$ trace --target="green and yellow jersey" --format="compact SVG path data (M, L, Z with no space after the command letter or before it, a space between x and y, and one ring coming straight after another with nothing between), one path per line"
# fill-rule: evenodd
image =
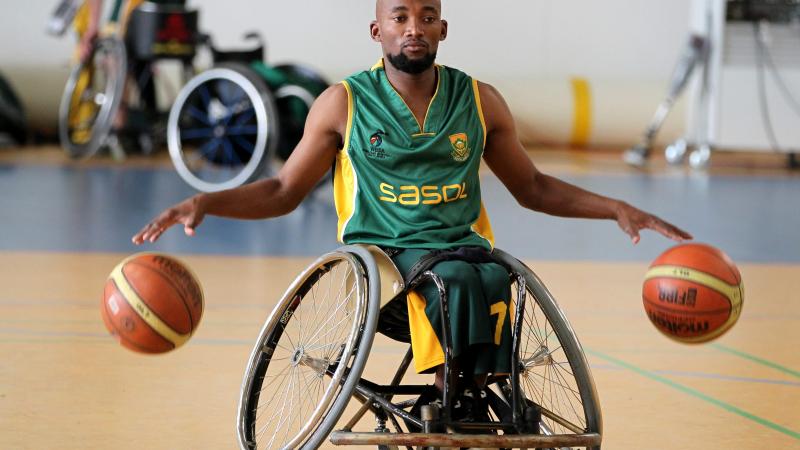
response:
M437 65L437 87L423 123L419 122L388 80L381 60L370 70L355 74L342 82L348 93L348 118L344 145L337 157L334 179L335 202L338 216L338 239L345 243L365 243L391 247L439 249L466 246L481 246L491 250L494 244L491 227L481 200L479 169L486 138L486 130L480 103L477 81L460 71L449 67Z

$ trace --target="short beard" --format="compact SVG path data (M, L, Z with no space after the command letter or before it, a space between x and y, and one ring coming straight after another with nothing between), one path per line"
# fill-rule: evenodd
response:
M422 59L409 59L402 51L396 55L387 54L387 57L392 66L398 70L406 73L415 75L423 72L432 67L436 58L436 52L426 54Z

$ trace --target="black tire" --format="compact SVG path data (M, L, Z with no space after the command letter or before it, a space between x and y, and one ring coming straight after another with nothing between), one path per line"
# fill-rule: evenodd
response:
M182 88L170 111L167 128L167 140L170 156L179 175L190 185L199 191L210 192L233 188L244 184L260 176L273 158L280 133L280 126L272 92L263 80L246 65L237 63L225 63L208 70L194 77Z

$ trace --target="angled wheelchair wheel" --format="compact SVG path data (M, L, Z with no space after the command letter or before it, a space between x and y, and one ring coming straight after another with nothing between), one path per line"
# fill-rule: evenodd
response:
M259 177L275 153L280 127L272 93L265 83L246 65L235 63L221 64L194 77L183 87L170 111L167 128L167 139L170 156L179 175L190 185L199 191L210 192L237 187Z
M519 386L526 406L537 406L541 413L538 433L546 435L564 435L588 433L602 434L602 417L598 398L588 363L576 335L557 303L539 278L524 264L496 248L494 254L524 278L526 294L526 304L520 329L521 335L519 353ZM512 287L512 321L518 304L518 285L516 281ZM500 383L500 390L510 403L511 385L506 381ZM597 450L599 446L589 448Z
M354 387L362 372L374 337L379 307L380 275L373 259L365 248L348 246L322 256L297 277L275 308L262 329L249 360L242 385L237 428L240 448L250 450L273 449L316 448L325 440L349 402Z
M313 103L316 99L329 85L322 76L309 67L295 64L277 64L274 69L282 73L288 82L275 90L276 105L281 118L281 138L278 145L277 154L282 160L287 160L303 135L306 119Z
M126 54L124 43L116 38L104 38L97 41L92 55L87 62L76 65L70 73L59 107L59 136L61 144L71 158L86 158L95 154L107 139L124 93L126 73Z

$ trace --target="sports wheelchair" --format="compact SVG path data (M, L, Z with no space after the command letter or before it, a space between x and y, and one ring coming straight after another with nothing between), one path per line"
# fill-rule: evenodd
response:
M167 129L167 139L170 156L177 171L183 180L199 191L210 192L236 187L272 171L273 164L287 159L302 136L306 118L314 101L329 85L324 78L312 69L296 64L269 65L265 61L265 46L258 33L248 33L244 38L257 43L249 50L221 51L208 40L216 66L191 79L179 93L171 109Z
M125 156L122 146L112 143L122 136L135 138L137 149L146 154L153 152L163 140L163 122L170 100L159 98L168 90L172 73L162 63L166 61L178 62L179 67L178 82L182 85L194 72L193 64L200 36L197 30L198 11L186 8L181 0L160 4L129 0L122 3L122 8L105 27L107 31L96 41L88 59L77 64L72 68L63 93L59 109L59 138L68 155L74 158L88 158L104 146L108 145L113 155L120 158ZM64 33L64 24L73 20L79 35L86 30L81 30L81 16L87 14L85 5L78 7L76 0L65 0L56 12L61 24L53 34ZM126 123L117 130L112 129L122 108Z
M469 447L600 450L602 429L601 412L590 370L578 339L556 302L537 276L521 262L497 248L492 253L493 259L509 269L512 296L509 310L513 337L512 374L489 376L486 392L490 411L490 423L461 423L450 420L455 378L452 363L446 287L441 279L428 269L414 279L404 280L388 255L376 246L349 245L320 257L299 275L284 294L265 323L253 349L243 379L237 419L237 433L241 450L284 448L316 449L328 438L334 445L377 445L379 449L406 448ZM378 384L361 377L377 330L383 332L379 326L381 310L425 280L435 283L441 298L445 359L445 386L441 410L435 405L422 406L419 415L410 413L415 402L429 386L400 384L413 358L410 348L388 384ZM377 425L373 431L353 431L365 413L373 412ZM362 405L348 422L339 420L352 398Z
M175 169L187 183L201 191L215 191L244 184L270 168L274 159L286 160L302 135L306 117L314 100L329 84L311 68L294 64L271 66L264 62L265 45L256 32L245 37L258 42L254 49L226 51L215 48L209 35L198 32L198 11L186 7L183 0L157 4L139 0L126 0L119 20L111 24L111 30L97 40L89 58L73 67L64 90L59 109L59 136L63 147L72 158L88 158L107 145L118 159L125 156L124 146L116 145L118 137L131 138L141 153L148 154L161 147L165 137ZM79 35L80 0L63 0L56 12L59 24L53 34L64 34L67 23L75 20ZM214 67L195 76L195 58L203 50L210 52ZM111 130L121 109L127 118L123 129ZM178 74L169 71L168 62L178 62Z

